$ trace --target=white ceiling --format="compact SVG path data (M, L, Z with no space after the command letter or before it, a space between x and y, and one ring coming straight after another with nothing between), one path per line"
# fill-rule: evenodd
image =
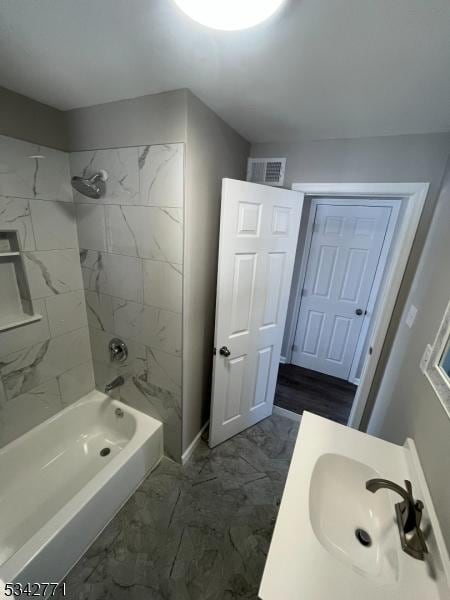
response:
M262 26L242 32L216 32L196 24L179 12L172 0L0 0L0 85L61 109L68 109L184 87L189 88L251 142L284 141L446 131L450 131L450 0L289 0L281 13Z

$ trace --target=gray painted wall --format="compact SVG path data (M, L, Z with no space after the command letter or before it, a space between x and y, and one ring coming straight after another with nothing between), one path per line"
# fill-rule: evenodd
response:
M67 111L61 111L6 89L0 87L0 134L58 149L74 151L149 145L184 142L186 138L186 107L188 91L183 89Z
M146 96L83 108L70 110L65 113L67 117L69 141L69 150L74 151L132 146L142 146L181 142L185 142L186 134L186 102L187 90L177 90L169 92Z
M433 343L450 296L450 258L449 245L450 223L450 163L427 240L407 302L406 311L412 303L419 309L413 328L409 329L402 320L395 338L379 391L378 399L368 426L368 432L396 443L403 443L406 437L412 437L416 444L448 548L450 549L450 419L425 375L419 370L419 363L427 343Z
M450 420L426 379L419 370L419 362L426 344L432 342L450 295L448 238L450 229L450 176L447 171L446 184L441 193L441 185L450 151L450 134L431 134L346 140L336 140L288 144L257 144L252 147L251 155L255 157L287 156L286 188L294 182L430 182L430 189L376 375L363 425L368 425L369 432L397 443L403 443L406 436L412 436L416 441L436 509L450 547ZM414 326L410 331L401 321L403 311L411 302L417 306L419 313ZM376 396L381 399L369 423L370 412Z
M217 263L220 213L221 183L224 177L245 179L246 163L250 148L249 144L203 103L192 94L188 92L188 105L186 163L184 296L183 323L183 452L187 448L208 418L211 398L210 391L215 318Z
M8 134L72 151L72 159L81 151L100 151L108 149L120 149L105 157L99 152L95 153L97 163L105 158L113 159L117 152L137 151L137 147L185 142L185 237L184 241L185 269L183 292L183 343L186 359L183 363L183 451L187 447L202 427L209 415L212 354L213 345L221 185L222 177L244 178L250 145L188 90L181 90L73 110L63 113L7 91L0 94L0 124ZM114 177L116 166L113 160L107 167ZM140 204L134 200L125 202L127 210L137 210L127 204ZM97 222L87 220L91 234ZM107 183L109 189L117 183L117 176ZM179 449L171 454L179 460ZM87 237L85 229L81 228L83 240ZM117 168L126 168L119 159ZM10 119L3 119L8 110ZM163 205L168 197L158 202ZM96 210L103 209L104 201Z
M0 134L41 145L64 150L68 149L68 134L65 113L61 111L4 88L0 87Z
M331 140L285 144L274 143L268 144L254 144L251 149L251 157L287 157L285 187L290 188L293 182L430 182L430 189L410 257L386 341L386 348L390 347L418 262L430 224L448 156L450 152L450 134L440 134L414 135L353 139ZM372 400L389 352L383 351L376 376ZM293 298L291 297L288 311L287 324L296 319L292 312ZM286 337L283 343L282 354L286 352ZM301 244L297 254L301 255L302 249ZM296 265L300 260L298 255Z
M214 325L221 184L222 177L244 178L250 145L187 89L68 111L70 146L72 151L165 144L186 142L185 175L185 211L183 299L183 437L182 452L187 448L208 418L210 402L210 387Z

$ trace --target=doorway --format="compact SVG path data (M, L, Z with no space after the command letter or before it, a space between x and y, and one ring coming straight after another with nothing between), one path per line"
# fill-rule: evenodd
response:
M303 285L297 287L294 302L298 309L289 363L280 367L275 400L275 405L299 414L308 410L341 423L347 423L360 376L362 357L367 350L367 340L387 266L392 254L391 250L400 212L401 200L392 198L322 198L311 199L305 242L296 252L302 255L302 261L297 265Z
M313 282L318 270L314 260L310 261L310 249L321 252L320 246L331 246L321 253L338 251L332 244L314 244L314 222L317 228L329 217L329 231L346 220L333 220L333 212L325 206L364 206L363 224L372 207L383 207L390 212L389 221L385 229L380 218L372 209L372 217L378 218L378 246L385 230L385 233L374 276L373 267L376 261L377 250L372 242L372 255L363 285L366 291L358 300L367 302L367 306L352 306L358 319L359 334L355 334L348 312L341 318L331 320L333 327L324 330L324 336L317 361L298 367L280 365L280 373L275 400L276 412L293 409L287 408L286 396L290 396L299 380L310 383L302 387L304 410L311 410L311 396L316 398L317 413L356 428L360 425L387 330L429 184L294 184L291 188L304 192L309 215L300 230L296 264L287 321L281 362L291 366L295 361L296 338L300 342L302 330L298 327L299 319L305 333L305 311L301 315L301 305L307 299L308 287L307 270L310 265L309 280ZM349 289L348 283L358 284L358 278L349 273L338 281L335 291ZM360 248L355 252L347 252L346 259L340 262L346 267L351 263L350 256L362 258ZM324 354L339 359L342 352L342 361L323 360ZM323 368L323 362L331 364L331 371ZM317 213L319 206L324 206L322 217ZM345 335L334 334L340 327ZM310 372L300 372L307 367L313 368ZM345 307L349 310L352 303L347 302ZM302 293L306 286L306 296Z
M347 244L343 250L335 247L335 254L344 253L339 271L341 295L355 313L338 320L334 311L334 327L329 328L328 343L328 361L337 363L341 347L343 373L320 373L321 377L336 377L335 386L347 384L346 394L356 389L347 424L358 429L363 414L428 189L427 183L391 184L293 184L292 192L234 180L224 180L223 186L219 251L214 361L209 443L212 447L271 414L276 392L278 366L280 362L292 363L293 350L307 273L309 257L313 249L312 241L316 211L310 210L309 227L304 245L296 242L303 240L300 220L304 205L336 207L358 207L359 217L342 224L343 231L351 232L351 225L356 231L354 238L371 238L371 243L361 247ZM294 295L295 322L288 318L288 296L291 289ZM291 286L296 244L300 275ZM329 230L337 235L339 220L325 219ZM296 369L309 369L301 374L304 378L320 371L294 365ZM283 331L288 341L288 352L284 352ZM355 271L345 266L349 261L358 267ZM324 392L323 380L315 383ZM326 272L316 268L320 261L316 259L315 272ZM330 271L337 272L338 260ZM370 229L372 221L379 224Z
M341 424L346 425L348 421L356 392L357 386L345 380L291 364L280 364L277 381L274 404L274 411L296 419L295 415L301 416L305 410Z
M322 198L312 200L305 247L302 252L304 259L299 269L304 273L302 286L296 303L299 307L291 359L292 364L346 380L357 379L357 367L364 344L364 337L369 329L386 266L390 256L390 250L399 214L400 200L342 199Z

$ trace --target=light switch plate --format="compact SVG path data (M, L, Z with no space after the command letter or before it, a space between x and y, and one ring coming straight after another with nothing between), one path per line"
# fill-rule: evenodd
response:
M432 346L429 344L427 344L423 355L420 362L420 368L423 373L427 370L428 364L431 356L432 350Z
M409 328L411 328L415 320L418 310L414 305L411 305L409 309L405 320L406 324Z

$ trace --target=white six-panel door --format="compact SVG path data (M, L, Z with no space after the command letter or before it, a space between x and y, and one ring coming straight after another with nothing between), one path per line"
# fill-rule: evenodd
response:
M303 200L301 193L230 179L223 179L217 289L215 342L216 351L213 368L213 385L209 445L213 447L271 414L290 289Z
M351 366L383 245L392 209L388 207L374 206L334 205L318 204L316 212L292 357L293 364L345 379L349 377Z

